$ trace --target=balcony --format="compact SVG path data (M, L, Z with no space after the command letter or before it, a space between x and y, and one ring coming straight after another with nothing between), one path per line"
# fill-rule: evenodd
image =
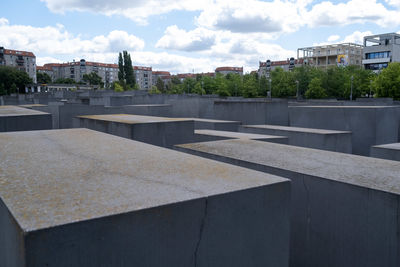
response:
M381 58L367 59L363 59L362 62L363 65L368 64L386 63L387 63L391 61L391 58L389 57L385 58Z

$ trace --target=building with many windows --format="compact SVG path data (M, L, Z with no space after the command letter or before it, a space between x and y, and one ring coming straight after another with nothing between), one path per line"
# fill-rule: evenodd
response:
M168 84L171 80L171 76L170 72L166 71L152 71L152 84L154 87L157 83L158 78L159 78L163 81L164 85L164 86Z
M264 62L259 62L258 77L264 76L268 78L270 77L270 72L279 67L286 71L290 71L294 69L296 67L302 66L303 64L303 59L299 59L297 60L292 57L292 58L286 60L280 61L274 61L268 60Z
M364 41L363 58L362 63L365 69L369 69L377 72L384 68L386 68L390 62L400 62L400 34L394 33L386 33L388 34L383 34L368 36L364 36Z
M225 75L227 75L229 73L243 75L243 67L219 67L215 69L215 74L219 73Z
M83 82L83 74L88 74L93 72L100 76L106 87L110 86L114 81L118 81L118 64L109 64L94 62L89 62L83 59L78 62L75 61L66 63L52 63L46 64L42 67L38 68L40 72L44 72L50 75L53 82L60 78L70 78L77 82Z
M363 46L358 44L352 43L342 43L340 44L336 44L317 46L301 48L298 48L297 53L297 60L302 59L304 64L317 67L327 68L330 66L342 66L353 65L362 66L362 56Z
M136 82L141 90L147 90L151 89L152 83L152 67L134 66L133 65L134 75L135 73Z
M4 47L0 47L0 65L9 66L14 67L22 71L26 72L33 81L33 83L36 83L36 59L35 55L31 52L14 50L6 49Z

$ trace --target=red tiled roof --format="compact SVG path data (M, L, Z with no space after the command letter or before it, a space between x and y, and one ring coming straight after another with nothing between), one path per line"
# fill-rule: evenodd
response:
M31 57L35 57L35 56L32 52L24 51L12 50L8 49L4 49L4 54L9 55L24 56Z
M138 66L133 66L133 69L136 70L151 71L152 71L152 67L148 67Z
M291 60L284 60L282 61L271 61L271 66L279 66L288 65L290 61ZM303 64L304 59L295 59L295 64ZM266 67L266 62L259 62L259 67Z
M152 73L155 75L170 75L170 72L166 71L153 71Z
M37 66L36 68L39 72L39 70L46 71L52 71L51 67L45 66Z
M44 64L44 67L50 67L48 68L56 67L60 67L75 66L79 66L81 62L77 61L76 62L60 63L50 63ZM93 66L111 68L118 68L118 65L116 64L111 64L95 62L90 62L86 61L85 64L85 65L89 66Z
M215 72L224 71L236 71L243 72L243 67L219 67L215 69Z

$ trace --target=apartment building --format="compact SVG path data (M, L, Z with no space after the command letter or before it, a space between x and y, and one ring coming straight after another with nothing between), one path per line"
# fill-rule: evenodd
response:
M362 62L363 46L358 44L352 43L343 43L341 44L337 44L317 46L301 48L297 48L297 59L303 59L303 64L307 64L311 66L319 67L323 68L327 68L331 66L342 66L353 65L362 66Z
M31 52L14 50L6 49L4 47L0 47L0 65L9 66L14 67L22 71L25 71L33 81L33 83L36 83L37 79L36 78L36 59L35 55Z
M155 86L157 82L158 78L159 78L163 81L164 85L164 86L170 82L171 80L171 76L170 72L166 71L152 71L152 85Z
M270 72L279 67L286 71L290 71L294 69L295 67L299 67L303 65L303 59L295 59L292 57L286 60L280 61L274 61L268 60L264 62L259 62L258 77L264 76L268 78L270 77Z
M243 75L243 67L219 67L215 69L215 73L219 73L225 75L230 74L228 73Z
M378 72L383 69L387 67L390 62L400 62L400 34L394 33L387 33L385 34L373 35L364 37L364 41L363 58L362 63L365 69L369 69Z
M134 66L133 65L134 75L135 73L136 82L141 90L147 90L151 89L152 83L152 67Z
M52 63L46 64L39 70L49 74L54 81L60 78L70 78L77 82L83 82L83 74L88 74L93 72L100 76L106 87L110 86L114 81L118 81L118 64L109 64L94 62L90 62L82 59L78 62L76 61L65 63Z

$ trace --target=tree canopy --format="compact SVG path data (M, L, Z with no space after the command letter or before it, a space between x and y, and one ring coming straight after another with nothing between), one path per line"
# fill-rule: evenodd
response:
M51 83L52 79L51 78L47 73L38 72L36 73L37 79L37 83L40 84L46 84Z
M3 94L8 94L15 93L18 91L20 93L25 93L25 86L32 83L32 80L25 71L21 71L13 67L5 66L0 66L0 93Z

